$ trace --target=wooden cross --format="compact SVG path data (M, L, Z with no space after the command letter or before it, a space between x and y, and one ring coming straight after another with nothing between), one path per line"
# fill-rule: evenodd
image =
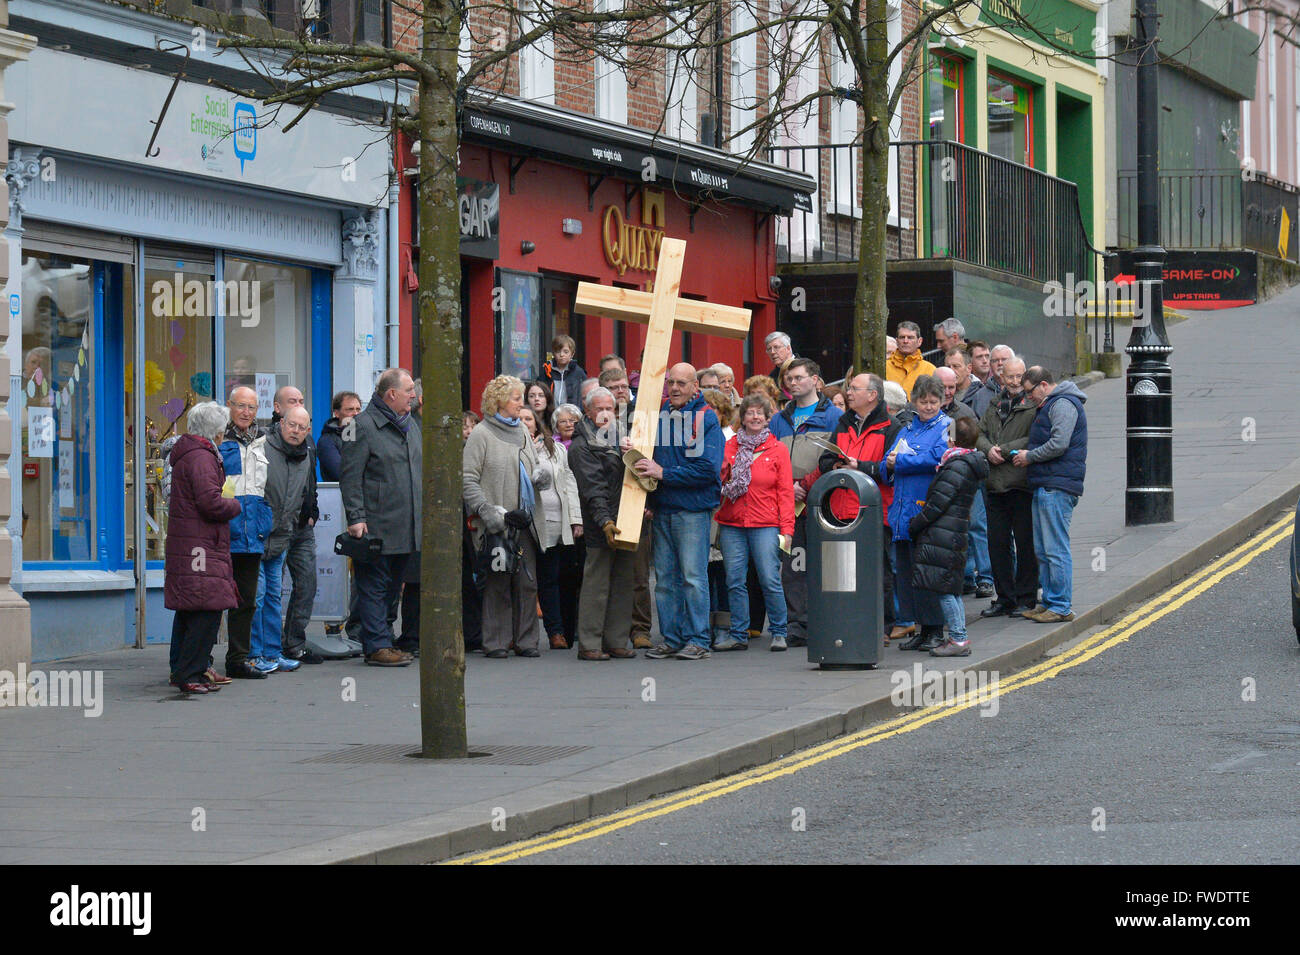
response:
M686 241L664 237L659 253L653 293L582 282L578 287L574 310L578 313L649 325L630 435L633 447L647 458L653 455L672 335L676 329L743 340L748 334L752 315L749 309L679 298ZM625 474L618 512L616 548L636 549L640 538L647 492L628 470Z

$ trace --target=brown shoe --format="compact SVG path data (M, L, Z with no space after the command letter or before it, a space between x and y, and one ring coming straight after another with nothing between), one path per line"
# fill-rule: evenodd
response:
M552 634L549 639L551 649L558 650L564 650L569 648L569 644L562 634Z
M610 657L620 659L635 659L637 656L635 649L625 648L611 648L604 651Z
M649 635L638 635L633 638L632 646L636 649L648 649L654 645Z
M577 655L579 660L590 661L607 661L611 659L611 655L602 651L590 650L580 650Z
M914 635L919 631L916 623L907 627L895 626L888 635L888 640L900 640L906 637Z
M231 678L217 673L212 667L206 669L205 678L209 684L217 686L223 686L233 682Z
M408 666L414 658L392 647L379 650L365 657L366 664L375 666L394 667Z
M1041 613L1035 615L1031 618L1036 622L1046 624L1066 622L1074 620L1075 616L1072 612L1064 615L1058 613L1050 610L1045 610Z

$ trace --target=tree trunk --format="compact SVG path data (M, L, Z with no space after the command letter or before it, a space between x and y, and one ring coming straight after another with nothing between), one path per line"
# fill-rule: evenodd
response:
M432 758L464 758L467 754L461 591L462 487L461 327L459 233L456 198L457 155L456 86L460 16L455 0L424 0L422 58L437 68L438 80L421 77L418 108L420 136L419 217L420 226L419 303L424 404L422 423L423 457L423 503L420 626L420 684L421 756Z
M856 48L866 54L865 61L856 56L854 64L862 92L863 130L861 173L861 217L857 284L855 294L855 327L853 355L855 373L871 372L883 376L885 369L885 340L888 312L886 293L886 225L889 208L888 179L889 145L889 77L885 61L889 51L887 31L888 6L886 0L865 0L864 44Z
M863 187L857 282L854 301L855 325L853 366L856 373L871 372L883 377L885 370L885 341L888 313L886 293L886 254L887 236L886 221L889 210L888 177L889 152L886 127L883 123L874 134L868 133L863 139L861 181Z

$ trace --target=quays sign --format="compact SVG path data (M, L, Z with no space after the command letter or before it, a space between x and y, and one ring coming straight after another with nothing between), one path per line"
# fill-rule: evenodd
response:
M641 193L641 225L626 222L622 209L616 205L606 207L602 219L601 243L607 263L621 276L629 270L655 273L658 254L665 232L665 200L663 191L644 189Z

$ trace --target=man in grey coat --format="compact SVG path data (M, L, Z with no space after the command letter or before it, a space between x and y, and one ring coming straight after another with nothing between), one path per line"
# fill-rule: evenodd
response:
M408 561L418 550L421 537L422 453L420 430L410 414L416 392L412 376L403 368L389 368L380 375L372 401L354 419L353 439L342 441L341 495L350 537L381 540L380 553L368 561L356 561L355 568L362 641L366 664L381 666L407 666L414 657L393 647L387 609L399 596Z

